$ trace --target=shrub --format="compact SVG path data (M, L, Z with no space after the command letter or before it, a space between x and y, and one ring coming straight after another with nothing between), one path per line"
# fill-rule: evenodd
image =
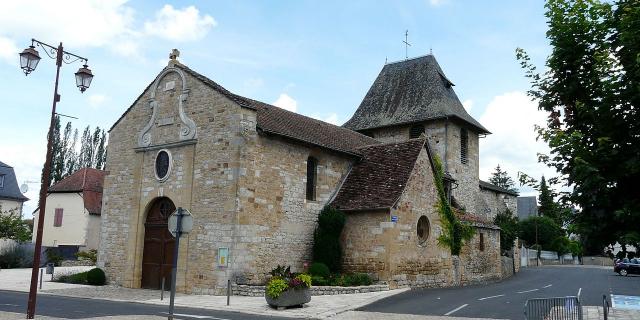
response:
M77 284L87 284L87 273L89 272L83 272L79 273L65 274L57 276L54 281L59 282Z
M365 273L356 273L352 275L352 282L354 286L370 285L374 282L373 281L369 275Z
M308 271L312 276L316 276L321 277L327 279L330 275L330 271L328 267L323 263L319 262L314 262L311 266Z
M329 281L327 279L320 276L312 276L311 278L313 286L325 286L329 285Z
M311 276L310 276L306 274L298 274L294 279L298 280L302 282L301 286L306 288L311 287L312 283L312 281Z
M86 279L88 284L90 285L101 286L106 284L106 276L103 270L99 268L93 268L87 272Z
M284 279L278 278L273 278L267 283L266 290L266 294L270 297L274 299L278 298L282 293L283 292L289 288L288 283Z
M80 260L89 260L96 264L97 260L97 251L96 249L92 249L88 251L81 251L76 253L75 256Z
M34 253L32 248L25 248L17 245L5 250L0 253L0 269L19 268L27 268L32 266L33 260L33 253Z
M311 287L312 281L311 276L303 273L299 274L290 272L290 267L278 266L270 272L272 278L267 282L266 289L266 295L274 299L278 298L283 292L290 288L298 289Z
M318 226L314 234L314 238L313 253L314 261L323 263L333 272L337 272L341 270L342 250L340 243L340 235L344 226L346 218L343 212L327 206L320 212L318 220Z

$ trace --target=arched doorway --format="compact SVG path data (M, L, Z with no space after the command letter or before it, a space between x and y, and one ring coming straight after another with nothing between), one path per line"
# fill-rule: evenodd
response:
M142 288L153 289L160 289L162 284L162 279L165 278L165 289L171 288L171 274L173 263L173 256L175 240L169 231L167 225L169 216L175 211L175 205L169 198L163 197L155 200L149 207L145 224L144 247L142 263L142 277L141 284Z

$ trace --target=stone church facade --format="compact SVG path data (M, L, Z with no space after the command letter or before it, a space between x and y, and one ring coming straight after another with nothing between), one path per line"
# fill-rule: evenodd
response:
M339 127L231 93L217 83L179 63L174 56L164 69L111 128L103 194L102 227L98 265L104 268L111 283L134 288L159 288L163 278L168 286L175 242L167 230L167 217L178 207L188 209L194 217L194 230L181 239L176 286L179 291L194 293L222 293L229 279L236 283L258 284L264 282L269 271L279 264L291 265L296 271L312 259L311 251L318 213L326 205L337 207L347 213L347 222L342 236L345 271L367 272L393 286L448 286L500 278L499 229L490 222L499 209L500 197L483 196L478 177L478 138L490 133L465 111L433 55L386 65L351 120ZM447 172L446 183L451 203L467 212L462 217L472 223L478 231L459 257L451 257L448 250L437 245L436 240L441 231L436 205L433 165L435 155L442 159Z

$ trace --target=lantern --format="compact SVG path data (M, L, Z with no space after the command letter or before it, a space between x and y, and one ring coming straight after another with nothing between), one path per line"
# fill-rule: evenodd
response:
M83 92L90 86L93 76L92 72L91 71L86 64L75 73L76 79L76 84L82 93Z
M38 52L33 45L23 50L23 52L19 54L20 58L21 69L24 71L25 75L27 75L33 71L36 67L41 59Z

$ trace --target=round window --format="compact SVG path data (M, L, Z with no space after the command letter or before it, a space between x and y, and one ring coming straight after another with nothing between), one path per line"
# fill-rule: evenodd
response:
M417 232L418 240L420 244L424 244L427 240L429 238L430 230L430 225L429 221L427 217L423 215L418 219L417 226Z
M162 150L157 153L155 164L155 170L156 176L158 180L163 181L167 179L170 171L171 165L171 157L167 150Z

